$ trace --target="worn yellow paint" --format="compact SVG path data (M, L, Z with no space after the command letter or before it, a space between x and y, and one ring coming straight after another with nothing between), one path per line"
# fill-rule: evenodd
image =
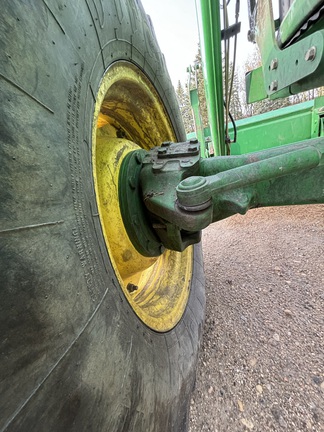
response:
M119 206L118 191L119 172L122 161L129 152L138 148L138 146L131 142L123 139L104 137L101 136L96 138L96 172L97 196L100 207L100 214L106 241L113 254L115 264L122 279L126 280L140 271L151 266L155 262L157 258L150 258L144 257L137 252L127 235L123 222Z
M172 127L162 103L153 86L142 72L132 64L124 62L114 64L105 74L98 92L94 116L92 161L95 188L100 219L110 259L124 294L135 312L146 325L156 331L163 332L170 330L178 323L184 312L188 300L193 264L193 251L191 247L182 252L166 251L159 257L150 258L142 256L133 246L127 234L121 215L118 197L118 182L121 163L128 153L140 147L148 149L166 140L175 140ZM131 284L138 288L130 293L126 287Z

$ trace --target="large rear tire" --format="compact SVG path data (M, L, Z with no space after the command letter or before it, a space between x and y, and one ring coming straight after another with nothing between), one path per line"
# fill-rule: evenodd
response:
M0 429L6 431L104 431L177 432L187 430L189 398L194 384L196 363L203 322L205 301L201 250L199 245L185 260L194 260L186 277L181 272L172 276L183 298L180 309L167 306L169 315L165 315L161 298L168 299L171 283L168 279L157 301L162 314L158 319L150 312L151 300L141 308L129 298L124 286L130 274L124 277L105 228L105 217L99 191L103 181L97 178L96 131L103 101L107 102L101 116L110 143L115 142L111 135L134 140L139 147L149 148L166 139L184 140L184 133L173 89L150 22L138 0L90 0L67 2L6 0L2 6L0 30L3 50L0 54L1 123L0 142L0 219L0 329L1 333L0 392ZM108 81L115 78L117 69L126 73L118 77L112 98L100 94ZM129 120L129 113L137 107L145 139ZM163 280L165 271L170 277L173 260L165 259L165 268L159 264L158 277ZM140 114L150 98L155 102L146 115ZM140 76L141 85L134 85L129 73ZM153 287L149 299L157 295ZM159 326L166 321L172 324Z

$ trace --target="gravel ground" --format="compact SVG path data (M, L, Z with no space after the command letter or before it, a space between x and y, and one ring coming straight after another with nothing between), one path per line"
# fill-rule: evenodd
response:
M205 329L197 374L197 381L191 404L190 432L203 431L223 432L250 431L324 431L324 271L324 206L304 206L299 208L263 209L253 210L243 217L238 215L213 225L203 232L203 245L206 277L207 305Z

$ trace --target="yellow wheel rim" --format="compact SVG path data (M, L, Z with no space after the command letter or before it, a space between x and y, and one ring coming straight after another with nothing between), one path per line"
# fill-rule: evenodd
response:
M148 149L161 144L164 140L175 141L176 138L170 121L159 96L146 76L133 64L126 62L116 62L107 70L100 85L96 100L93 126L93 149L92 154L94 182L99 214L105 240L112 265L123 292L135 313L149 327L156 331L163 332L170 330L178 323L184 312L188 300L193 262L193 250L191 246L183 252L166 251L159 257L144 257L135 248L129 238L123 223L118 197L118 183L120 168L124 157L130 152L139 148Z

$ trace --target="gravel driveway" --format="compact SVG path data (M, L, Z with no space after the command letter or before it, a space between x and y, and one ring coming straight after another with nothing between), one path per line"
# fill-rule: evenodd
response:
M203 243L206 278L207 304L205 330L197 374L197 381L191 404L190 432L201 431L225 432L248 431L324 431L324 221L324 205L252 210L244 217L238 215L213 225L204 231Z

